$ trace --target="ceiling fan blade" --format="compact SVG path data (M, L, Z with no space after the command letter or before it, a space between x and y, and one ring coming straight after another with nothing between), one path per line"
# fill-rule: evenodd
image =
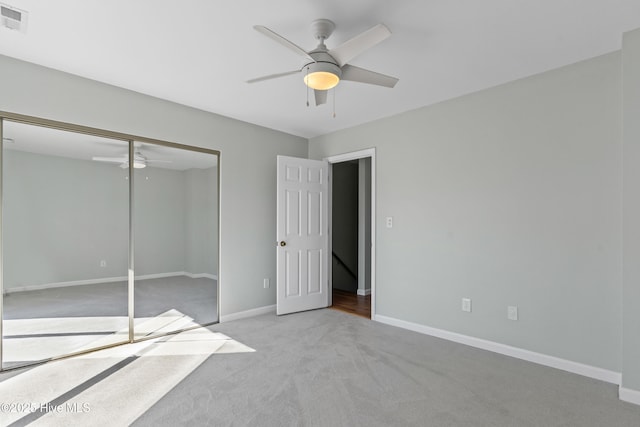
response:
M383 24L379 24L345 42L336 48L329 50L329 54L342 66L366 50L374 46L389 37L391 34L390 30Z
M122 157L92 157L93 162L94 161L105 162L118 163L127 162L128 160L128 156L124 156Z
M326 90L314 90L315 94L315 102L316 106L318 106L326 103L327 99L327 95L328 91Z
M300 70L295 70L291 71L275 74L265 76L252 79L247 81L247 83L254 83L267 80L273 79L290 75L298 73L300 73Z
M309 55L306 51L297 45L264 26L257 25L252 27L257 31L296 53L301 56L314 62L316 62L314 58Z
M395 86L399 79L389 76L347 64L342 67L342 74L341 79L344 80L370 84L392 88Z
M171 160L167 160L151 159L146 159L145 161L148 163L172 163L172 161Z

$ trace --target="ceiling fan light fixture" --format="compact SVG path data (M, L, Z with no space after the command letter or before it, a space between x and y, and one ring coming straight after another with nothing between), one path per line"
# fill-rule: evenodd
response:
M338 84L340 80L338 76L330 72L322 71L311 73L305 76L304 79L305 84L312 89L317 90L328 90L334 87Z
M146 162L144 161L139 160L135 159L133 163L133 168L136 169L142 169L146 167ZM120 167L123 169L128 169L129 167L129 163L130 162L126 161L122 163L121 162Z
M310 88L316 90L328 90L336 86L340 82L341 72L340 68L336 64L321 62L309 64L304 68L307 71L303 79L305 84Z

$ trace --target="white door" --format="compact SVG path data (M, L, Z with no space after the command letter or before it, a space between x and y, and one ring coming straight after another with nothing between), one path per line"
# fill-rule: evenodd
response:
M277 315L320 308L329 307L328 269L328 162L281 156L277 156Z

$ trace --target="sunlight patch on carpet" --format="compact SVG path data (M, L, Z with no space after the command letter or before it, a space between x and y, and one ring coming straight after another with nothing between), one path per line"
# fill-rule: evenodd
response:
M251 348L223 334L204 328L198 328L177 334L124 345L46 364L29 369L0 383L0 402L28 405L32 412L0 412L0 425L29 422L33 425L59 426L88 425L128 425L140 416L209 357L216 354L243 353L256 351ZM187 319L174 312L168 314L162 319L147 319L151 323L148 330L160 331L169 324L182 324Z
M110 344L128 341L128 333L126 329L128 323L128 317L109 316L111 317L69 317L18 319L5 320L3 324L4 342L3 352L4 362L8 364L17 363L23 364L33 361L45 360L49 358Z

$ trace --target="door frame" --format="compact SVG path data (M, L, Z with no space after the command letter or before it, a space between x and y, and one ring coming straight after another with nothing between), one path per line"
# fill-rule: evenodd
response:
M371 280L371 319L375 320L376 308L376 209L376 152L375 148L370 148L357 151L340 154L322 158L330 164L329 173L332 184L332 165L336 163L367 158L371 158L371 243L371 270L370 274ZM332 254L332 206L333 202L332 185L329 185L328 194L329 213L328 217L329 229L329 243L328 254ZM332 263L328 262L328 294L331 302L332 300Z

